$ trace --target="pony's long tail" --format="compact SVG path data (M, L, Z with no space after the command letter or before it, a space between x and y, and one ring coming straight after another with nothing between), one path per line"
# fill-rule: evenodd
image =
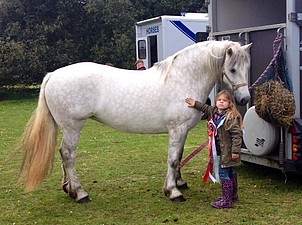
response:
M20 176L18 180L24 183L25 191L32 191L39 186L48 173L49 169L51 169L53 165L54 158L57 139L58 127L51 114L47 105L45 98L45 87L50 77L51 73L48 73L43 80L40 91L38 105L35 111L32 115L27 125L19 143L14 151L23 151L23 159L20 171Z

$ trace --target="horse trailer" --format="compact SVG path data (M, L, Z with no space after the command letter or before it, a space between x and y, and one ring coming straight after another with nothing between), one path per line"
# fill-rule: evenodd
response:
M207 40L208 36L208 13L183 13L183 16L171 16L165 15L137 22L135 23L136 33L136 53L137 59L143 60L146 68L152 67L154 63L161 61L180 50L196 42Z
M282 171L300 173L302 172L302 136L301 103L302 67L302 0L237 0L206 0L209 12L209 39L216 40L230 40L240 42L243 44L253 43L250 50L251 58L251 66L248 77L249 87L253 86L270 66L272 60L275 56L273 47L278 36L282 36L281 47L285 61L285 69L287 76L292 88L291 90L294 100L295 109L293 115L293 122L288 126L276 126L276 124L263 120L255 110L255 92L251 90L251 100L246 107L239 108L242 112L244 123L244 134L242 150L242 161L261 165L282 170Z

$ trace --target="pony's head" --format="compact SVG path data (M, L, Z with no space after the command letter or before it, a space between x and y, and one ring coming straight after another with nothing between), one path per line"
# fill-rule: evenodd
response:
M250 56L248 51L252 44L242 46L238 43L234 42L226 43L224 63L223 64L223 71L222 75L221 84L220 84L222 89L226 89L233 92L236 101L238 105L245 105L250 99L250 95L247 82L248 73L250 66Z

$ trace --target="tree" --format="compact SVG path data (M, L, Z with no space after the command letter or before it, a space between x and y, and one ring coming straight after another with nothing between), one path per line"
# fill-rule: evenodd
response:
M203 10L203 1L191 0L80 0L12 0L8 1L0 0L0 85L23 83L27 84L40 83L45 73L66 65L82 61L92 61L104 64L109 61L119 68L134 69L133 64L135 60L135 22L164 14L179 15L181 11L196 12Z
M135 19L133 16L133 8L131 2L127 0L122 1L118 0L114 0L100 1L95 1L89 5L89 10L90 14L92 15L94 19L93 24L97 38L93 46L92 53L97 61L103 63L110 62L119 67L124 68L132 68L135 57L134 41L135 39L135 31L134 27Z
M4 44L0 46L0 69L1 73L0 76L2 85L9 83L29 83L40 82L45 74L47 72L68 64L85 59L89 52L89 45L87 45L85 34L88 26L87 11L85 8L86 2L82 1L66 0L41 0L37 1L29 0L16 0L13 2L6 1L1 2L2 10L0 11L1 25L1 33L3 34L0 39ZM18 5L17 9L14 4Z

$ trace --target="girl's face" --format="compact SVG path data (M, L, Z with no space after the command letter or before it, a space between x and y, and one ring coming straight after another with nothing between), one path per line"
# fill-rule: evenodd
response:
M227 100L226 95L222 94L223 95L218 96L216 100L216 106L218 109L218 111L223 111L229 108L230 103L228 99Z

